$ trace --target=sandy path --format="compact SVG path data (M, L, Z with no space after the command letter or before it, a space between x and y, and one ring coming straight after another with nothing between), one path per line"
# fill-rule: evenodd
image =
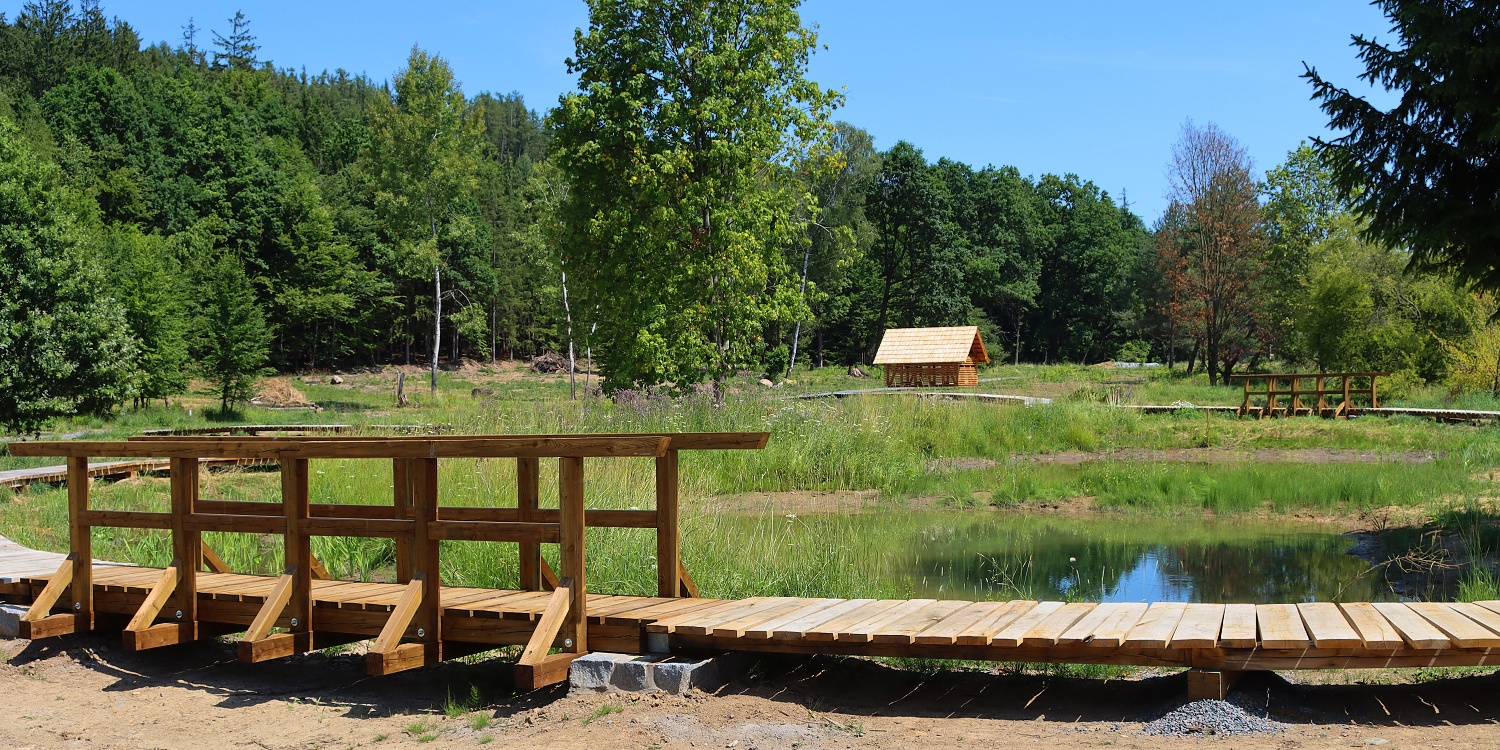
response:
M1243 738L1151 738L1140 733L1139 724L1182 700L1182 676L1156 676L1110 681L967 673L924 675L857 660L790 661L764 664L755 677L733 683L714 695L568 695L560 688L522 695L510 693L505 663L450 664L388 678L367 678L359 656L310 656L250 667L236 664L230 647L213 643L143 654L121 653L112 638L99 636L42 645L0 640L0 649L12 656L0 669L0 746L14 748L234 748L471 747L624 748L880 748L1191 747L1280 748L1389 747L1492 748L1500 743L1500 677L1492 673L1412 685L1293 685L1274 675L1251 676L1241 690L1292 724L1288 734ZM472 684L484 695L482 708L469 717L446 719L439 708L448 695L467 696ZM470 726L484 716L492 724L478 732Z

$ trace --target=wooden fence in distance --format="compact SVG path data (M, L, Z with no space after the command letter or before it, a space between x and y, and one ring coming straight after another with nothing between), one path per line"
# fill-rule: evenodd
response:
M1239 416L1273 417L1313 415L1329 418L1347 418L1359 414L1362 408L1380 408L1377 386L1377 378L1389 376L1389 372L1341 372L1337 373L1277 373L1230 375L1231 380L1242 381L1244 394Z

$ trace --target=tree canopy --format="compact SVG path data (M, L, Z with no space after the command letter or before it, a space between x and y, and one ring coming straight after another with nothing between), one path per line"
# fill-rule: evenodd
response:
M1391 23L1397 42L1388 45L1362 35L1351 37L1366 70L1358 77L1368 84L1401 94L1397 105L1386 111L1308 66L1305 73L1333 128L1346 134L1314 142L1330 166L1336 185L1354 200L1354 208L1367 223L1362 231L1368 239L1385 245L1410 248L1417 266L1447 270L1483 289L1500 289L1500 225L1493 220L1500 208L1500 60L1488 52L1500 39L1500 7L1491 3L1450 0L1376 0Z

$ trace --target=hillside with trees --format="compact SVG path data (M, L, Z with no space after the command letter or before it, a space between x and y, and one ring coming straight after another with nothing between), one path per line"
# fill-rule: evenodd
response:
M516 94L468 91L440 53L413 47L405 67L383 81L341 70L309 73L262 59L251 19L240 13L206 34L189 18L181 40L149 42L94 2L37 1L0 26L0 425L31 432L48 418L170 398L202 376L229 410L263 372L303 372L402 363L436 369L444 362L592 352L608 390L669 385L680 392L748 370L782 378L792 369L868 362L886 327L977 324L1000 362L1159 361L1221 377L1276 361L1303 368L1391 370L1415 381L1483 382L1469 342L1494 337L1486 303L1459 283L1494 278L1479 249L1491 228L1424 232L1420 205L1383 219L1413 186L1359 171L1382 126L1310 71L1336 125L1354 128L1353 141L1300 147L1261 174L1229 132L1188 122L1172 154L1170 208L1149 224L1123 200L1078 174L1023 175L1015 167L961 164L901 140L880 151L869 133L836 117L843 95L805 77L818 38L800 19L797 0L764 0L736 5L678 0L647 8L596 0L568 67L579 83L547 112Z

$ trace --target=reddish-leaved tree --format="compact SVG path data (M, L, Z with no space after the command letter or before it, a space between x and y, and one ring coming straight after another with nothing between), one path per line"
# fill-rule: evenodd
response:
M1156 234L1156 246L1165 288L1159 308L1173 329L1179 321L1187 326L1194 339L1194 352L1201 351L1211 383L1217 384L1240 361L1264 348L1263 307L1259 294L1265 280L1264 237L1257 185L1246 149L1212 123L1201 128L1187 121L1167 167L1169 207Z

